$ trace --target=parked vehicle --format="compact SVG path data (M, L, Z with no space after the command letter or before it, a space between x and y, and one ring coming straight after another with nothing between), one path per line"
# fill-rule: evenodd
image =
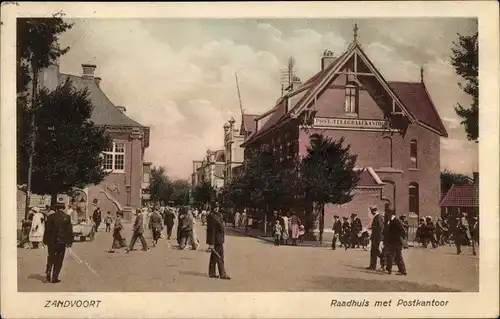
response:
M77 223L73 225L73 236L80 239L80 241L85 241L88 239L89 241L93 241L95 236L95 225L93 221L87 220L81 220Z

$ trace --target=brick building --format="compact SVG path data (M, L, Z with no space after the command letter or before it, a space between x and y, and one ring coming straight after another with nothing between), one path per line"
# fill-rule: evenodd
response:
M358 155L357 162L360 178L352 202L339 206L327 205L325 227L331 227L332 212L346 217L355 211L366 225L369 221L368 205L376 205L383 210L387 205L400 214L409 215L414 218L420 215L438 216L440 212L440 137L447 137L447 132L426 88L421 69L421 81L414 82L387 81L364 52L356 36L345 52L335 56L331 51L325 51L320 64L321 70L303 84L298 78L294 78L290 90L278 100L271 110L255 118L255 128L242 145L245 149L245 159L260 149L271 149L283 170L292 169L296 159L306 155L310 135L317 133L336 139L345 137L345 143L351 145L351 152ZM298 203L293 204L300 215L302 209Z
M94 106L91 118L95 125L106 127L106 133L110 135L113 141L112 147L104 152L105 168L109 173L99 185L90 185L84 189L75 190L71 197L61 194L57 201L72 205L74 209L79 211L78 218L87 218L98 205L105 214L108 210L114 215L118 209L124 211L124 218L128 219L132 218L132 210L139 207L150 198L146 191L149 185L150 162L144 162L144 153L149 144L149 128L138 123L127 116L125 107L114 105L100 87L101 78L95 76L96 65L82 64L82 76L60 73L58 64L41 71L40 86L53 90L60 84L64 83L69 78L76 89L81 90L88 87L91 101ZM18 218L25 214L19 212L24 209L24 195L18 193ZM32 199L32 205L42 205L42 200L36 194ZM50 196L43 201L50 201Z

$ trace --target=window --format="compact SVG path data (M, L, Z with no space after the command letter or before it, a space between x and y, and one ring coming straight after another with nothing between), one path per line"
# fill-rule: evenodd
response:
M411 167L413 168L417 168L417 156L418 150L417 141L415 140L411 140L410 145L410 157Z
M356 84L351 82L346 85L345 106L345 112L351 114L356 114L357 112L357 102L358 88Z
M125 143L121 142L113 142L112 147L104 151L104 169L108 171L112 171L117 173L124 172L125 148Z
M419 187L417 183L410 183L409 186L409 212L410 214L414 214L419 215Z
M145 183L149 183L150 181L150 174L148 173L144 173L143 176L143 182Z

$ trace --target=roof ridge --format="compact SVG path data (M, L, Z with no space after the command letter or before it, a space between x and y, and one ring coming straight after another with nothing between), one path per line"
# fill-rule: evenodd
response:
M455 188L456 184L452 184L452 186L450 188L443 197L440 202L439 205L441 205L449 195L451 191Z
M428 97L433 110L436 114L440 124L445 134L442 134L446 137L448 137L448 133L445 126L437 109L438 108L436 108L431 96L428 91L424 82L421 83L423 87L425 92Z

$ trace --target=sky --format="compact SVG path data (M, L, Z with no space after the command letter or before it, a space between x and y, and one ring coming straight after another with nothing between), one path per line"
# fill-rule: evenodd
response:
M170 177L186 179L192 172L192 161L201 159L208 149L223 149L223 125L233 116L239 125L241 115L236 86L235 71L238 75L242 103L246 113L262 113L272 108L281 91L280 74L289 56L295 57L297 74L303 82L320 70L321 53L327 48L338 55L345 51L352 40L354 19L192 19L75 19L73 28L60 37L61 46L70 46L70 51L60 59L60 72L81 75L83 62L97 65L96 75L102 78L101 87L115 105L126 107L128 116L151 129L150 146L146 151L145 160L153 162L153 166L165 166ZM470 175L478 169L477 145L466 140L464 130L453 108L458 103L469 106L470 98L456 85L460 80L449 62L453 43L457 38L457 34L473 34L477 29L476 20L463 18L428 18L356 19L359 27L358 39L367 55L388 81L420 81L420 67L424 65L424 81L450 136L441 140L441 168Z

